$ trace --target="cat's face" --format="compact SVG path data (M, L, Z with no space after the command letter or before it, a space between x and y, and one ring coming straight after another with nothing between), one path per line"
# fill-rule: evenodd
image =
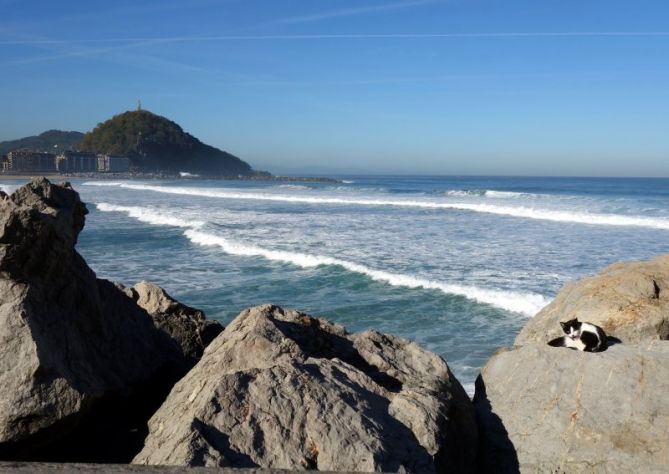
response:
M576 338L580 336L581 323L577 319L573 319L565 322L560 322L561 327L566 335L572 338Z

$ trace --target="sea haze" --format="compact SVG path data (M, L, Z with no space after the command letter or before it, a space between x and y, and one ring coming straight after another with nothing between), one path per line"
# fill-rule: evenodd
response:
M342 177L342 183L298 183L185 180L175 181L81 181L73 183L91 211L79 242L79 250L99 276L131 284L145 278L159 284L184 303L206 310L208 316L227 323L245 307L268 302L299 309L343 324L351 331L371 329L407 337L442 355L471 394L477 372L496 348L510 344L525 321L551 300L567 281L597 272L615 261L649 258L669 251L669 179L486 178L426 177L365 177Z

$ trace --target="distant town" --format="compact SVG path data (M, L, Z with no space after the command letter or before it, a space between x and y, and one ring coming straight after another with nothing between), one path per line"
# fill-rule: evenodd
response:
M103 154L97 154L89 152L67 151L56 153L37 152L30 150L15 150L2 157L2 174L41 173L46 174L59 173L63 174L76 173L126 173L130 171L130 159L126 156Z
M277 177L266 171L254 170L248 163L229 153L204 143L186 132L177 124L166 118L152 113L138 106L137 110L123 112L99 124L87 134L73 131L50 130L38 135L0 142L0 176L44 175L57 174L75 177L90 177L116 179L168 179L179 178L232 179L331 182L338 182L334 178L311 177Z

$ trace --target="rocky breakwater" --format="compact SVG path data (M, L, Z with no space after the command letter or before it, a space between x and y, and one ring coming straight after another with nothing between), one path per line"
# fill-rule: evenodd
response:
M0 194L0 436L0 460L104 462L192 466L214 466L363 471L444 472L474 472L477 431L473 408L464 390L441 358L406 340L373 331L349 335L343 327L298 312L267 305L243 311L226 330L197 311L174 300L159 287L143 281L132 288L97 278L74 248L88 210L68 183L58 186L41 177L9 195ZM27 469L43 469L38 465L27 465Z
M133 463L197 466L261 467L300 470L442 472L473 472L475 463L476 428L471 404L465 392L441 358L406 340L371 331L350 335L344 328L299 312L266 305L245 310L208 346L200 362L174 388L165 402L149 422L150 432L143 449Z
M201 357L205 348L223 329L219 322L206 319L203 312L178 302L169 295L159 286L149 282L143 281L130 288L123 288L124 292L134 300L138 306L145 310L151 317L155 326L168 335L179 344L184 358L181 362L184 373L194 366Z
M519 334L513 348L501 349L488 361L477 381L474 402L480 434L479 455L481 472L564 472L568 473L619 472L666 473L669 465L669 308L669 255L649 261L615 264L594 277L567 285L553 302L536 315ZM574 318L599 325L610 335L623 341L598 354L547 346L547 341L561 334L559 322Z
M146 422L176 381L193 365L198 353L185 348L173 331L164 331L171 313L182 308L165 303L166 295L156 295L165 305L154 304L153 318L118 285L98 278L74 248L88 211L76 192L67 184L57 186L40 177L10 195L0 194L0 369L0 459L14 459L76 461L129 461L141 448L146 431ZM142 287L135 292L142 304ZM174 314L172 319L181 320L183 314Z

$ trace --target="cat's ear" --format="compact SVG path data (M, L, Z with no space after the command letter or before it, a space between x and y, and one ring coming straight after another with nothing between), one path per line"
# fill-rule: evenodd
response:
M560 324L562 328L563 332L567 334L569 331L568 322L560 322Z

